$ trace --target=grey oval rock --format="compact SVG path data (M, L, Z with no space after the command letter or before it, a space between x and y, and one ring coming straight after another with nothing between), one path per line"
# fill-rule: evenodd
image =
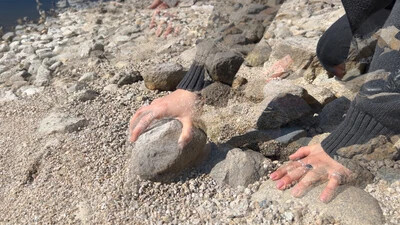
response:
M178 146L178 140L182 129L182 125L178 120L164 119L152 123L148 129L142 134L134 144L129 144L128 147L131 152L131 158L128 167L130 176L138 175L143 179L155 181L165 182L169 181L179 175L185 169L198 165L202 160L206 158L209 152L205 149L206 143L206 134L201 130L197 128L192 128L193 138L183 149Z
M290 201L300 202L305 205L308 205L308 208L313 211L317 211L322 214L333 217L338 220L343 224L354 225L369 225L384 224L384 219L382 211L377 200L366 192L359 188L348 186L341 186L335 198L327 204L323 203L319 200L319 196L325 186L326 185L321 185L309 191L306 195L301 198L296 198L292 196L290 190L282 191L278 190L274 182L269 180L262 184L259 190L252 195L252 200L260 203L264 201L276 201L279 203L283 203Z

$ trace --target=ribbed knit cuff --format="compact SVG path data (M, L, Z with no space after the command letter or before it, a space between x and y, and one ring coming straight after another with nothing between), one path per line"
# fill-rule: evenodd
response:
M367 142L371 139L380 135L390 135L392 132L387 128L377 121L372 117L353 106L351 106L348 112L344 121L324 140L323 140L321 144L324 150L332 157L336 155L336 151L341 148L357 144L362 144Z
M200 91L210 84L210 82L206 80L206 75L205 77L206 70L205 66L200 64L196 62L194 62L191 66L189 70L179 84L178 83L177 89L182 89L190 91Z

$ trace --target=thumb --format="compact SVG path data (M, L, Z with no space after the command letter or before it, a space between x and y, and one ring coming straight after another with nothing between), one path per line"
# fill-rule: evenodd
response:
M178 142L179 147L182 148L186 146L191 140L193 135L192 132L193 124L191 120L189 119L179 119L179 120L182 124L182 131L180 136Z

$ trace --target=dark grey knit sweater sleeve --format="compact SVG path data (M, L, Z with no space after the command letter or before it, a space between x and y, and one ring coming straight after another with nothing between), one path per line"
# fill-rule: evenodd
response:
M196 47L196 57L189 70L177 87L177 89L182 89L192 91L200 91L214 81L218 81L226 84L231 85L235 76L244 60L241 54L232 50L227 46L219 42L212 39L204 39ZM228 59L230 60L223 60Z
M215 41L211 39L207 39L200 42L196 47L196 57L189 70L184 77L180 83L178 84L177 89L182 89L190 91L200 91L208 85L213 81L209 75L210 68L207 68L207 58L213 58L219 50Z
M344 121L322 142L322 146L327 153L332 156L335 155L337 150L343 147L364 143L379 135L391 136L392 135L400 134L400 51L394 49L390 49L390 46L382 46L378 45L370 67L370 72L382 69L382 73L390 74L384 79L370 81L363 85L359 93L353 101ZM378 0L342 0L346 10L352 29L359 26L370 13L390 5L394 1ZM400 27L400 1L397 1L383 29L392 26ZM387 53L383 54L384 50Z
M392 4L396 0L342 0L343 5L346 12L346 14L349 20L350 25L354 35L357 35L356 31L360 28L365 21L373 14L381 9L382 9Z
M362 144L379 135L392 136L390 135L400 134L400 74L392 73L387 80L376 80L365 83L360 92L352 103L344 121L322 142L322 146L327 153L332 156L335 155L337 150L343 147L349 146L357 144Z

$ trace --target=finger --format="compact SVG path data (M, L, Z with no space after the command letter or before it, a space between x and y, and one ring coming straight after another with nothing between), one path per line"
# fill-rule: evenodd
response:
M151 123L155 118L155 117L152 111L144 115L143 116L134 128L131 133L130 141L134 143L137 139L145 130Z
M153 14L151 20L149 27L150 29L154 28L157 24L156 23L156 18L158 14L159 16L160 10L156 9Z
M165 22L166 21L161 21L163 22L160 22L157 28L156 32L156 36L159 37L160 37L164 30L163 26Z
M192 132L193 125L191 120L189 119L178 119L181 121L182 125L182 132L180 136L178 141L178 145L182 148L188 144L191 140L193 135Z
M277 188L281 190L285 189L293 184L293 183L298 181L299 180L306 174L307 170L305 167L300 166L295 169L291 171L288 171L287 174L277 181Z
M322 179L322 177L318 174L311 170L298 182L292 190L292 195L295 197L300 197L304 195L314 184L319 183Z
M310 153L310 147L308 146L300 148L299 148L295 153L289 156L289 159L292 160L296 160L301 159L307 157Z
M320 196L320 200L325 203L327 203L332 199L334 195L336 190L340 184L340 180L334 176L332 176L324 190L322 192Z
M277 170L270 175L270 178L275 181L280 179L284 176L290 171L291 171L296 168L301 166L301 164L297 162L290 162L282 166Z
M172 24L173 23L169 22L167 28L166 27L166 32L165 32L164 36L166 39L168 35L172 32L173 28Z
M129 123L130 127L130 131L132 131L132 130L136 125L138 118L140 118L142 116L143 112L148 111L148 107L143 107L136 111L136 112L132 118L130 120L130 125Z

